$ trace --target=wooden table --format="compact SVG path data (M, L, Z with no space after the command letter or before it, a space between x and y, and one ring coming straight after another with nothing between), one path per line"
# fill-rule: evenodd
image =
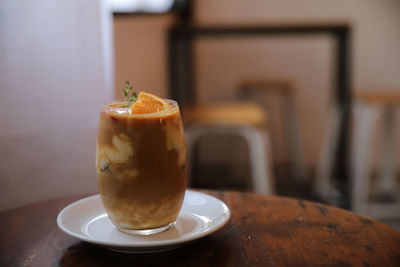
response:
M56 216L63 207L84 196L74 197L35 204L0 213L0 266L133 266L156 265L189 266L337 266L400 266L400 232L382 223L338 208L301 200L272 196L243 193L206 191L222 200L231 208L232 216L228 224L218 231L204 238L190 243L175 250L153 254L120 254L80 241L61 232L56 225Z

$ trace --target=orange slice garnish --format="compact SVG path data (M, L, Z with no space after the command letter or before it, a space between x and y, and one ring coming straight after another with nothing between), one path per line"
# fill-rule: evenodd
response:
M132 113L135 114L149 114L171 109L171 108L168 102L161 98L155 95L146 92L140 91L137 100L132 106L131 104Z

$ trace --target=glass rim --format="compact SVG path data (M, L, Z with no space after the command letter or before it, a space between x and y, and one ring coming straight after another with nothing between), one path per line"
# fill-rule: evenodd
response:
M106 109L117 110L126 111L134 109L135 110L146 110L153 109L153 107L143 107L139 108L133 107L116 107L110 106L111 104L124 103L128 103L128 101L121 99L112 99L112 100L104 104L103 105L102 109ZM179 107L178 103L174 100L170 99L162 99L166 101L167 101L170 106L174 109L179 108ZM163 111L158 111L161 112Z

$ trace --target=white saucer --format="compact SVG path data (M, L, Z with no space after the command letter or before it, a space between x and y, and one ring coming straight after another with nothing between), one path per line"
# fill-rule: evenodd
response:
M187 190L182 208L175 225L163 232L154 235L146 236L137 236L125 234L119 231L113 226L104 209L99 195L91 196L77 201L64 208L59 214L57 218L57 223L60 229L67 234L84 241L102 246L115 251L135 253L151 252L155 252L167 250L175 248L185 243L208 235L216 231L226 224L230 217L230 210L223 202L213 197L203 193Z

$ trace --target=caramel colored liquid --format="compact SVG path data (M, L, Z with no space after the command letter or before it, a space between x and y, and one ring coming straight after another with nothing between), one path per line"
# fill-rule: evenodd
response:
M183 129L179 111L177 106L166 113L155 116L139 116L133 115L128 112L116 112L110 104L101 111L99 128L98 133L96 167L99 189L103 204L112 222L117 226L129 229L148 229L160 227L175 221L182 205L186 186L186 150Z

